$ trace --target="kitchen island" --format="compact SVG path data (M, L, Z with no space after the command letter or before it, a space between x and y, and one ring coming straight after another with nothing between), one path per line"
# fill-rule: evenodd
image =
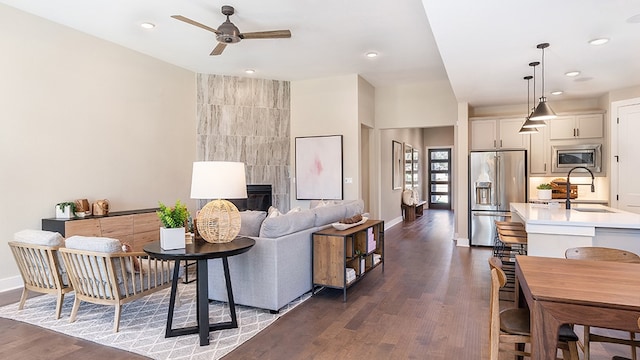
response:
M512 221L524 223L528 237L528 255L564 258L565 249L575 247L594 246L616 248L625 250L640 254L640 215L600 205L590 204L574 204L569 211L562 206L550 206L546 204L511 203Z

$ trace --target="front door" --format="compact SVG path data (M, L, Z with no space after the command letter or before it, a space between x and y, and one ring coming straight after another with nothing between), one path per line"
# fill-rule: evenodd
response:
M428 154L429 206L430 209L451 209L451 149L447 148L441 149L429 149Z

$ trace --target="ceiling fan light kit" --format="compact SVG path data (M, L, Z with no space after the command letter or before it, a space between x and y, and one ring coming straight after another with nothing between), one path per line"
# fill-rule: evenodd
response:
M279 30L241 33L237 26L230 21L229 17L235 13L235 10L232 6L224 5L221 10L222 14L227 17L226 21L224 22L216 29L200 23L181 15L172 15L171 17L178 20L214 33L218 42L216 46L210 54L210 55L215 56L222 54L228 44L233 44L248 39L265 39L286 38L290 38L291 34L290 30Z
M545 87L544 78L544 49L549 47L549 43L541 43L536 46L537 48L542 50L542 57L541 61L542 65L542 73L541 77L542 83L542 91L539 103L533 113L529 118L532 120L548 120L556 118L557 116L550 106L548 104L544 95L544 85Z

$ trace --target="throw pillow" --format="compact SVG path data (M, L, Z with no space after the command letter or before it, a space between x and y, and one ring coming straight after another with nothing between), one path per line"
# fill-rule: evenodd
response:
M268 213L267 218L274 218L282 215L282 213L276 208L272 206L270 206L267 212Z
M255 237L259 236L261 226L263 222L267 216L267 212L263 211L256 211L249 210L240 212L241 222L241 227L238 235L244 236L248 236Z
M417 204L416 203L414 198L414 194L412 190L404 190L402 194L402 200L404 204L409 206Z
M111 253L115 253L122 252L122 245L119 240L113 238L101 237L92 237L75 235L66 239L65 243L67 248L74 249L98 252Z
M287 214L294 213L302 211L301 207L295 207L291 209L287 212Z
M132 257L133 267L133 269L131 269L131 265L128 260L125 263L127 271L131 273L139 273L141 270L140 264L137 258L136 257ZM131 245L129 243L123 242L121 248L122 246L122 251L126 253L129 252L133 252ZM142 272L144 273L144 269Z

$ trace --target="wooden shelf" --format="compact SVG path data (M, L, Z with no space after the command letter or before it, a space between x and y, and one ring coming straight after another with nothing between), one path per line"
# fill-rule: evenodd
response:
M344 301L346 301L346 290L360 280L372 270L381 265L384 272L384 220L369 220L365 223L346 230L338 230L331 227L312 234L313 250L313 294L325 287L342 289ZM347 267L355 270L355 279L347 281ZM375 259L380 259L377 263Z

